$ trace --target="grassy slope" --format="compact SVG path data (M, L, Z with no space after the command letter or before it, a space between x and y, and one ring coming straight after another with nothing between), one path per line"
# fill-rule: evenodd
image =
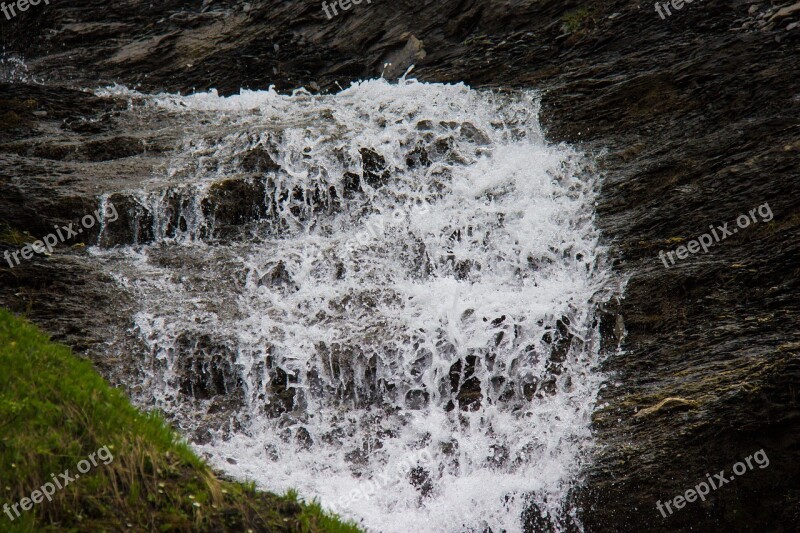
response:
M137 411L120 392L108 386L88 362L76 358L68 348L53 343L33 326L0 309L0 505L16 503L65 470L77 474L77 463L106 445L115 458L106 466L103 461L53 496L52 502L43 501L12 522L0 508L0 531L96 531L100 530L211 531L305 531L358 532L357 528L324 515L317 505L298 504L295 494L280 496L256 491L253 486L218 480L209 468L177 436L160 418Z

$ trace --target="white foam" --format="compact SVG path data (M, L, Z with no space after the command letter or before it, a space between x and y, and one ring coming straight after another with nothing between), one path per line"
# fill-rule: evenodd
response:
M136 318L139 335L151 352L147 386L159 407L178 416L188 428L201 422L177 389L178 335L211 336L236 356L236 367L244 382L246 413L237 413L242 427L199 447L218 468L277 492L293 488L375 531L519 531L526 503L533 500L542 512L563 518L571 513L563 506L591 447L590 416L600 382L591 298L605 285L607 275L592 216L597 183L572 148L545 143L538 121L538 101L536 93L491 94L464 86L376 80L358 83L336 95L314 96L302 90L286 96L269 89L220 98L217 93L146 96L117 86L101 92L129 97L140 112L171 112L187 123L211 112L217 119L212 129L191 134L162 183L187 187L241 174L241 158L256 146L269 152L282 170L269 175L278 201L272 222L256 228L249 241L222 244L198 253L202 238L168 240L156 231L158 243L132 251L97 252L135 292L143 308ZM445 410L452 397L449 373L454 362L474 356L483 398L478 411ZM295 379L295 408L274 419L264 413L267 358ZM348 173L364 176L363 149L379 155L390 169L384 185L344 199ZM550 345L543 340L564 316L577 340L563 362L549 361ZM194 265L163 267L150 256L166 244L198 259ZM553 378L553 391L526 400L524 385ZM321 190L322 210L292 199L294 189L307 198ZM425 390L426 407L410 410L405 397ZM419 146L427 151L431 165L409 165ZM409 469L418 466L417 478L427 482L426 494L409 482ZM281 266L285 280L271 285L263 280ZM421 453L433 459L396 468ZM511 381L511 397L500 394ZM303 446L305 431L314 443Z

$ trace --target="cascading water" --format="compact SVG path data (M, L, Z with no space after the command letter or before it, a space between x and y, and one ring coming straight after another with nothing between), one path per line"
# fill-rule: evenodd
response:
M164 409L188 434L202 435L195 444L218 468L277 492L292 488L374 531L521 531L523 512L532 505L555 527L576 520L565 504L567 491L577 482L590 445L589 421L600 382L595 306L602 300L607 276L592 217L597 182L570 147L546 144L538 123L538 102L534 92L482 93L462 85L425 84L405 79L394 85L381 80L358 83L336 95L314 96L300 90L288 97L264 90L223 98L213 92L188 96L148 96L116 87L103 93L131 98L131 114L170 116L187 134L169 169L141 186L104 199L127 198L128 244L92 250L140 306L130 337L147 347L140 374L129 378L140 403ZM105 227L100 243L114 242Z

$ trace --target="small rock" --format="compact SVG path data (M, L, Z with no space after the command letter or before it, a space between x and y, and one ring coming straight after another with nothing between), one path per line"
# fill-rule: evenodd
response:
M429 402L429 395L426 391L417 389L408 391L405 398L406 407L411 410L420 410L427 406Z
M759 6L757 5L751 5L748 11L748 15L752 15L758 11Z
M461 126L461 135L462 137L479 145L486 145L490 144L491 140L486 134L469 122L464 122Z
M794 22L787 25L786 28L787 31L790 31L800 26L800 22Z
M295 435L295 441L299 449L304 450L310 449L313 445L313 439L309 431L304 427L300 427L297 431Z

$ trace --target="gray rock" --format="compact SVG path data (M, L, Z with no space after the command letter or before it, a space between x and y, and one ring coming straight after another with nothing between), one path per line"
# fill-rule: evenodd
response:
M778 10L770 19L770 21L773 21L790 16L796 13L800 12L800 1L792 5L784 7Z
M396 79L403 75L411 66L416 64L425 59L427 54L422 41L412 34L405 34L400 38L405 38L404 44L400 47L395 47L394 51L387 53L383 61L384 67L382 70L383 76L388 79Z

